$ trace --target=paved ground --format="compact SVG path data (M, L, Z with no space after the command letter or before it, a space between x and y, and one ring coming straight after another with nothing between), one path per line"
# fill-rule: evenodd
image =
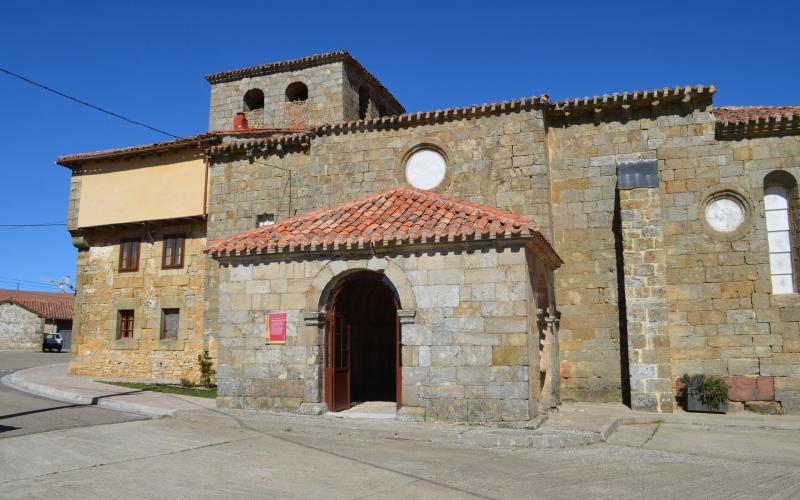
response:
M699 425L664 423L650 424L622 425L609 437L608 444L642 448L650 450L670 451L688 454L740 460L764 464L785 465L800 467L800 431L778 429L766 427L756 428L748 428L718 425Z
M391 440L366 440L289 432L268 432L166 418L74 429L6 439L0 445L0 487L0 497L121 498L161 497L178 498L529 498L766 498L770 497L795 498L800 494L800 467L767 464L756 461L722 459L623 446L595 445L555 450L491 449Z
M622 415L638 424L620 426L607 443L558 449L489 448L405 439L378 439L365 432L344 436L344 431L355 426L360 429L391 425L385 421L311 417L313 425L276 424L276 417L256 412L229 412L222 414L211 409L181 411L178 418L148 419L95 407L73 406L37 398L0 386L0 429L0 483L0 498L125 498L158 497L181 498L415 498L800 498L800 421L795 417L767 417L756 415L638 415L614 405L563 405L561 411L551 415L548 425L578 432L598 431L612 417ZM56 354L0 352L0 371L63 361L65 357Z
M20 392L0 384L0 439L52 430L128 421L141 419L142 417L132 414L78 405L72 405L34 396ZM56 353L0 351L0 378L17 370L37 366L68 361L69 353Z

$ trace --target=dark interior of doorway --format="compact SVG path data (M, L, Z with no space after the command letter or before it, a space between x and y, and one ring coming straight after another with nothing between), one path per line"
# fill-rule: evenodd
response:
M396 401L396 309L394 297L387 285L376 279L354 279L345 285L338 300L344 308L345 317L351 332L350 399L352 406L367 401Z

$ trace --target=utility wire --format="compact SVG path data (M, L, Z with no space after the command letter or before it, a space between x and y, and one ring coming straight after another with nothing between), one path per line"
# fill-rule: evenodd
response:
M12 286L14 285L19 286L21 285L28 288L37 288L43 291L56 291L61 289L56 285L23 283L19 281L5 280L0 280L0 285L8 286Z
M112 116L132 124L144 127L161 134L177 139L181 137L159 129L108 110L71 96L42 84L29 79L0 66L0 71L25 82L55 94L83 105Z
M35 224L0 224L0 227L16 228L21 227L35 227L58 226L66 226L66 223L37 223Z
M35 281L5 276L0 276L0 280L5 281L11 281L30 284L46 286L54 286L56 287L60 285L50 283L45 281Z

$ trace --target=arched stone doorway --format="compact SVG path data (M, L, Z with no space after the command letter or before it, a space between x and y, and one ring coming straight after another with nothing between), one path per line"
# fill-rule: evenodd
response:
M398 317L399 302L396 292L383 274L372 271L357 271L342 278L336 283L327 303L324 338L324 379L326 404L331 411L345 410L356 404L368 401L395 401L398 410L401 404L400 332Z

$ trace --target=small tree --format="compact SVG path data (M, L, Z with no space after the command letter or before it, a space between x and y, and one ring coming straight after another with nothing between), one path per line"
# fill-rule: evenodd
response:
M213 367L213 361L206 351L201 354L198 354L198 362L200 366L200 382L206 387L211 388L216 386L215 379L216 371Z

